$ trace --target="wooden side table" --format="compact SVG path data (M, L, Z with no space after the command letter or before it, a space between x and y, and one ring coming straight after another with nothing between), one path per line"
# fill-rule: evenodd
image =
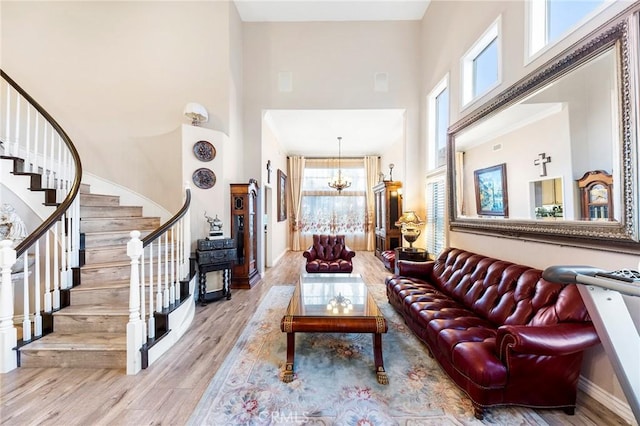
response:
M428 261L428 252L424 249L420 248L398 247L395 250L395 272L397 275L399 271L398 266L398 261L403 260L418 262L424 262Z
M231 299L230 283L231 283L233 265L237 257L237 251L235 247L235 241L229 237L224 239L208 240L198 240L198 248L196 251L196 260L198 268L199 297L198 300L203 304L225 297L227 300ZM207 273L213 271L223 271L223 287L219 290L207 292Z

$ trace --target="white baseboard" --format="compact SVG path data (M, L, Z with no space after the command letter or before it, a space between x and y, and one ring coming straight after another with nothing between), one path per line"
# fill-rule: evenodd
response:
M580 376L578 384L578 388L584 392L589 396L593 398L632 425L638 426L638 422L634 419L634 415L628 403L607 392L583 376Z

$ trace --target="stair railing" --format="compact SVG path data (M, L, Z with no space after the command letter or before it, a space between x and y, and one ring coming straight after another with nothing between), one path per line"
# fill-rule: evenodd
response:
M127 325L127 374L135 374L148 365L142 356L163 334L168 332L168 323L158 324L156 317L160 314L166 315L173 309L189 298L189 287L183 288L182 283L191 279L190 257L191 245L190 217L189 212L191 197L190 187L185 188L185 200L181 209L167 222L140 241L140 231L132 231L130 240L127 245L127 254L131 260L129 311L129 321ZM145 298L145 290L149 292Z
M24 201L45 220L15 247L16 262L2 271L2 282L0 288L0 305L3 309L0 315L0 374L9 371L17 367L17 346L40 337L51 328L50 314L61 307L64 290L71 288L73 279L72 269L79 266L80 233L79 214L79 191L82 173L81 163L77 150L68 135L50 114L13 80L0 69L0 158L12 161L11 179L6 184L25 196ZM15 308L20 308L13 290L13 282L22 283L22 338L18 342L14 316ZM24 184L18 176L30 177L30 190L44 193L44 203L27 198ZM21 273L16 271L16 264L24 265ZM2 247L8 254L12 248L7 244ZM42 209L39 205L50 206L49 212Z

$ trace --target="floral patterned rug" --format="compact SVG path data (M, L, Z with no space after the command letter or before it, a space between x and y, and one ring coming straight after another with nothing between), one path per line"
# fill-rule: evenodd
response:
M291 383L282 383L281 378L286 357L286 335L280 331L280 322L293 291L293 286L273 286L269 292L234 347L209 385L189 421L190 425L429 425L467 425L482 424L505 425L545 425L545 421L533 411L525 408L497 408L488 411L482 423L475 419L471 402L448 378L387 302L383 286L370 287L387 321L389 330L383 337L384 364L389 378L389 385L379 385L375 377L371 334L296 333L295 376Z

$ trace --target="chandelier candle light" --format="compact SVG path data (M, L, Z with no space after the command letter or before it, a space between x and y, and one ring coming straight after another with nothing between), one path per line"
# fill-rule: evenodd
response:
M342 314L347 314L352 311L353 307L352 303L350 299L346 298L339 293L337 297L332 298L327 304L327 311L329 311L333 314L344 313Z
M421 227L425 224L414 211L406 211L402 215L394 225L401 227L401 232L404 238L409 244L409 249L413 249L412 245L417 239L421 234Z
M342 177L341 164L341 141L342 137L338 137L339 146L338 167L338 174L336 178L332 181L328 182L328 186L340 192L344 189L351 186L351 182L347 179Z

